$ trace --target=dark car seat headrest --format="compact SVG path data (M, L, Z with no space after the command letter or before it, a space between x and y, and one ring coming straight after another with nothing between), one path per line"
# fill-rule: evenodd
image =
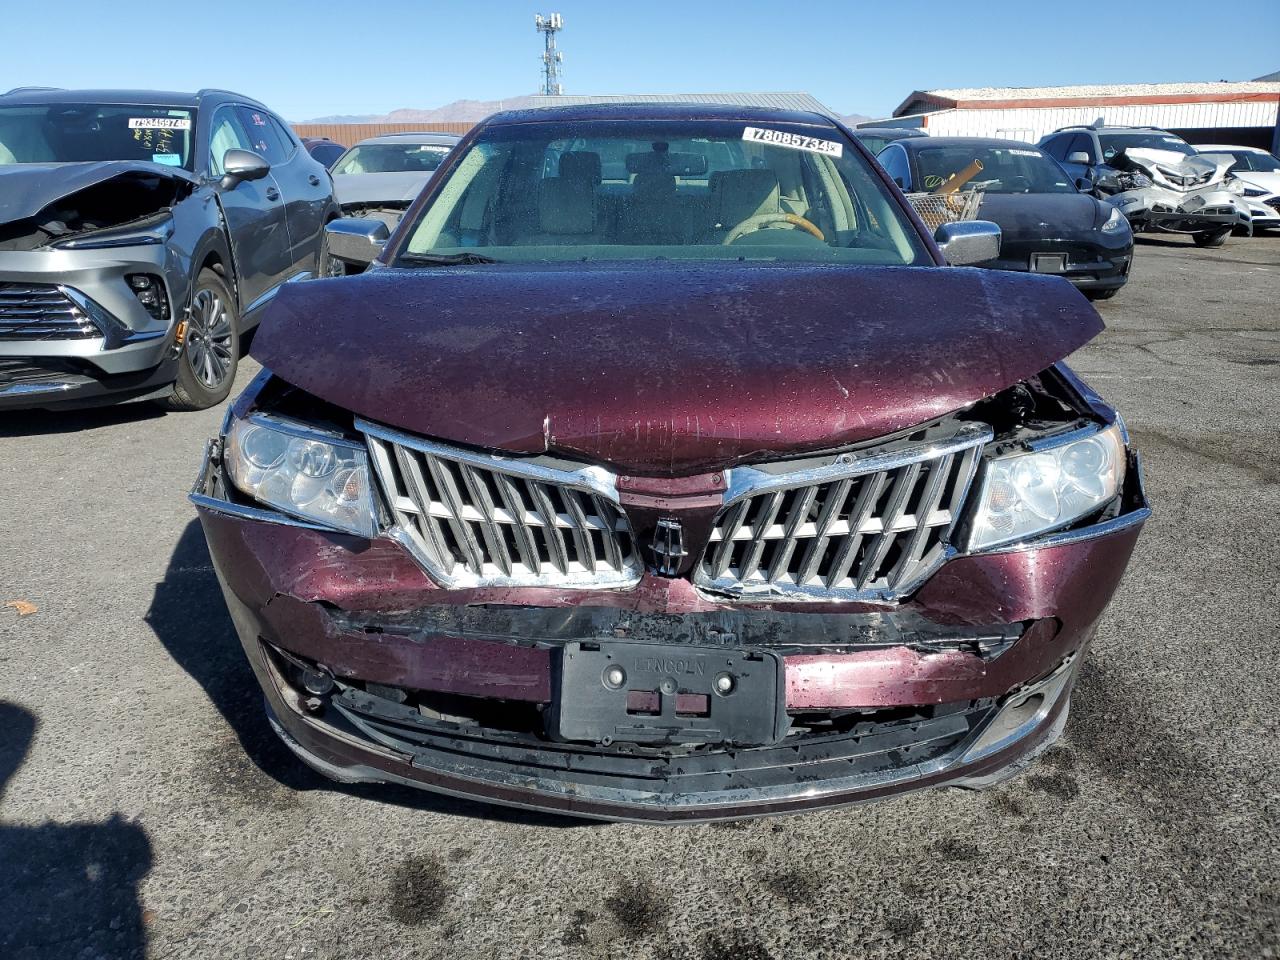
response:
M543 180L539 191L539 212L540 226L543 233L554 235L577 235L593 233L595 228L595 187L591 182L562 176Z
M593 184L599 184L602 179L602 166L601 159L598 153L589 151L575 151L560 155L559 174L560 178L579 180L584 180Z
M780 212L780 194L778 178L775 172L769 169L750 169L746 170L716 171L711 175L709 184L712 214L721 229L730 229L753 216Z
M673 197L677 194L675 178L669 174L659 172L637 173L632 183L631 194L636 199L657 201Z

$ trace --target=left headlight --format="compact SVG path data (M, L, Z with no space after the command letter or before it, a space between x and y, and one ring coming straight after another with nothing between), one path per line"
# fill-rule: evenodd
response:
M257 415L234 421L225 439L224 460L230 479L239 490L261 502L289 514L366 537L376 534L376 519L367 453L361 446L284 419Z
M1102 232L1108 234L1115 234L1129 231L1129 225L1127 220L1117 207L1112 206L1108 218L1101 227Z
M972 551L1017 541L1061 527L1106 505L1123 487L1125 468L1125 445L1119 424L1082 437L1077 434L1057 444L1030 451L986 460L984 475L967 546Z

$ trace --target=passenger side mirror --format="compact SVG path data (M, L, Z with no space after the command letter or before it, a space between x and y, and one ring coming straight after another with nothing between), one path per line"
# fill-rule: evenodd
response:
M1001 229L995 222L975 220L944 223L937 228L933 236L949 265L958 266L984 262L999 257L1002 234Z
M1066 155L1066 162L1076 164L1088 165L1090 161L1088 153L1083 151L1074 151Z
M325 228L325 247L331 257L344 262L366 267L378 256L389 237L390 230L384 221L372 219L342 218L330 222Z
M226 150L222 161L223 175L220 185L225 189L231 189L241 182L261 179L269 173L270 165L263 157L252 151L236 148Z

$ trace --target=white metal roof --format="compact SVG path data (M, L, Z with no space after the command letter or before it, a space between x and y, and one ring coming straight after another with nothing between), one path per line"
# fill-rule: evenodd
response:
M1221 94L1280 93L1280 82L1253 81L1241 82L1211 82L1104 84L1034 87L991 87L945 88L922 91L926 95L956 101L987 100L1077 99L1111 97L1191 96Z

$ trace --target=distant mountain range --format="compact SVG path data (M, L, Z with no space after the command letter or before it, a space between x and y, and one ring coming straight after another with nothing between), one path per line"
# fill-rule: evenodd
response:
M365 123L387 123L476 122L497 111L527 108L535 102L532 94L498 100L459 100L434 109L401 108L382 115L335 115L316 118L303 122L317 124ZM861 114L851 114L842 118L851 124L871 119Z

